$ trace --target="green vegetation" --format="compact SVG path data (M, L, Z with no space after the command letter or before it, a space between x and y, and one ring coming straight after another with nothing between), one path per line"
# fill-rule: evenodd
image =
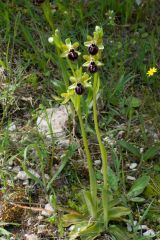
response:
M106 0L81 1L71 0L67 1L55 0L35 1L7 0L0 2L0 41L1 45L0 56L0 137L0 238L11 239L23 239L25 234L33 232L41 239L80 239L84 240L101 239L125 240L160 239L160 234L160 161L160 125L159 118L160 112L159 51L160 29L159 3L155 0ZM24 224L28 218L40 225L37 218L49 201L54 210L44 221L50 231L41 233L35 229ZM59 120L64 121L63 132L57 133L51 120L52 115L48 109L57 109L62 106ZM42 115L41 121L46 124L42 132L39 123ZM67 124L63 119L66 113L69 117Z

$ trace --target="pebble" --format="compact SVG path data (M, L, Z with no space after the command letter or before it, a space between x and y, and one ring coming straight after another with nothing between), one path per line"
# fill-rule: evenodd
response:
M29 172L35 176L35 177L40 178L40 176L35 170L31 169L29 169ZM28 178L30 178L29 176Z
M154 230L150 229L148 230L142 234L144 235L142 236L155 236L155 234Z
M135 181L137 179L135 177L131 176L127 176L127 180Z
M52 215L54 211L54 210L50 203L48 203L45 205L45 209L44 207L45 210L42 211L41 213L43 216L47 216L48 217ZM46 210L48 211L44 211Z
M50 128L52 129L55 138L56 136L59 144L63 146L68 144L69 141L66 138L66 134L67 124L69 119L69 115L71 111L72 110L68 109L63 105L60 106L46 109L46 114L43 112L37 119L37 124L39 131L45 135L48 141L49 140L52 138ZM46 115L47 113L47 117L46 119ZM48 121L47 119L48 117Z
M34 234L25 234L25 238L27 238L24 240L38 240L38 236Z
M14 166L12 169L13 172L18 173L20 170L20 166Z
M45 218L41 215L40 215L36 218L40 221L41 221Z
M94 163L95 166L97 166L101 165L101 160L95 160Z
M19 171L16 177L14 178L16 179L23 180L23 181L28 179L29 178L27 174L23 171Z
M38 225L37 230L38 230L37 233L38 234L44 233L46 230L47 226L45 225Z
M24 187L25 186L29 185L29 180L27 178L23 183Z
M131 163L129 167L131 170L136 168L137 167L137 163Z
M11 123L8 128L9 131L15 131L16 130L16 126L15 123Z

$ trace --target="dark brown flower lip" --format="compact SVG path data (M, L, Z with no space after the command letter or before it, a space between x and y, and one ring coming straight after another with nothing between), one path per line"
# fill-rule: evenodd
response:
M34 0L32 1L34 5L38 6L42 4L45 0Z
M90 53L92 55L96 55L97 54L99 50L97 45L93 43L88 47L89 54Z
M98 68L95 62L93 61L91 62L90 63L88 67L89 72L92 73L96 73L98 70Z
M77 83L77 85L75 89L76 94L81 95L83 94L85 89L84 88L82 84L81 83Z
M70 49L69 53L68 54L68 58L73 61L77 59L78 57L78 53L74 50L76 49Z

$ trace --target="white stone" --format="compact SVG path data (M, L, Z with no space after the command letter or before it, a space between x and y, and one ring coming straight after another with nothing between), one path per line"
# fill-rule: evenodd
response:
M36 218L40 221L42 221L44 218L44 216L40 215Z
M94 163L95 166L97 166L101 165L101 160L95 160Z
M138 230L148 230L148 226L146 225L139 225Z
M23 171L19 171L16 177L14 178L16 179L23 180L23 181L28 179L29 178L27 174Z
M41 213L43 216L47 216L48 217L52 215L54 211L54 210L50 203L48 203L44 206L46 207L43 209L46 209L41 212ZM45 211L45 210L46 210L47 211Z
M60 105L62 106L46 109L46 113L43 112L37 119L37 125L40 132L45 135L47 139L51 140L52 138L52 133L53 131L53 135L56 139L57 138L59 144L66 145L68 145L68 140L66 139L66 135L67 123L69 118L69 114L70 110L68 109L63 105ZM51 128L52 130L52 132L51 133Z
M12 169L13 172L18 173L20 170L20 166L14 166Z
M15 131L16 130L16 126L15 123L11 123L8 128L9 131Z
M136 179L136 178L131 176L127 176L127 180L135 181Z
M35 176L35 177L40 178L40 176L35 170L31 169L29 169L29 172ZM30 178L29 176L28 178Z
M53 37L49 37L48 40L49 43L53 43L54 40Z
M29 180L27 178L24 182L23 180L23 185L25 186L29 185Z
M154 230L150 229L148 230L142 234L144 235L142 236L155 236L155 234Z
M136 168L137 167L137 163L131 163L129 166L129 167L131 170Z
M75 227L75 225L71 225L68 230L70 231L74 231L73 230Z
M34 234L25 234L25 240L38 240L38 236Z
M37 230L38 230L37 233L38 234L44 233L46 230L46 225L38 225Z

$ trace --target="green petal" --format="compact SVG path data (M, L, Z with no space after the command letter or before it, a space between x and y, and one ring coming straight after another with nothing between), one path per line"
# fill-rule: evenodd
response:
M66 51L64 52L59 56L63 58L68 57L68 53L70 52Z
M88 61L89 59L90 61L90 55L83 55L83 58Z
M76 84L72 84L72 85L67 88L69 89L75 89L75 88L77 84L75 83Z
M65 42L68 48L69 47L70 48L72 44L71 43L70 37L69 39L68 37L65 41Z
M72 45L74 49L75 48L78 48L79 47L79 43L77 42L76 42Z
M92 41L88 41L84 42L84 45L88 47L94 42L91 40Z
M85 62L82 66L84 67L88 67L90 63L90 61Z
M76 78L72 76L70 78L71 83L72 82L76 82Z
M97 61L95 62L97 66L103 66L104 64L99 61Z

